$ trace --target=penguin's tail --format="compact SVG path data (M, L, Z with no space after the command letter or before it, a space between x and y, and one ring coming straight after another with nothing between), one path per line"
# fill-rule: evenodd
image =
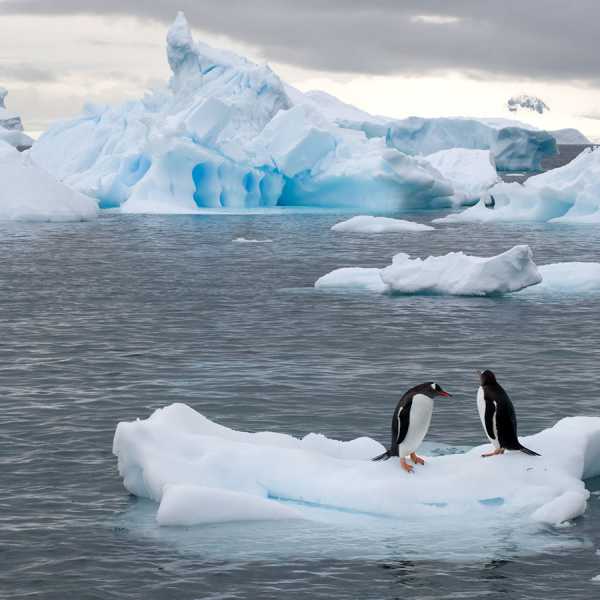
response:
M390 450L386 450L385 452L371 459L373 461L380 461L389 459L392 455Z
M519 450L524 453L531 456L542 456L536 452L531 450L527 448L522 445L520 445Z

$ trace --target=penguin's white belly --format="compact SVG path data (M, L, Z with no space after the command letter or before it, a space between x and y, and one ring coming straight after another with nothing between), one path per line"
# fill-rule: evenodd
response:
M430 425L433 408L433 399L421 394L416 394L413 398L410 413L410 417L408 430L404 440L399 444L399 454L401 458L408 456L410 453L415 452L422 442L426 435Z
M490 442L494 445L495 449L499 447L496 423L496 411L494 411L493 418L493 428L496 439L491 438L488 434L485 421L485 413L486 405L484 397L484 392L482 387L480 386L477 393L477 402L478 410L483 429Z

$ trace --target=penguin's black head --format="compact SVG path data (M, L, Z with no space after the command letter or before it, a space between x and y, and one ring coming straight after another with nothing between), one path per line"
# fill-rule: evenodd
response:
M492 371L488 370L486 370L480 373L480 381L482 386L484 385L497 384L495 375Z
M428 384L424 384L429 387L426 391L428 396L431 398L438 396L447 397L451 397L451 394L443 390L441 386L434 382L429 382Z

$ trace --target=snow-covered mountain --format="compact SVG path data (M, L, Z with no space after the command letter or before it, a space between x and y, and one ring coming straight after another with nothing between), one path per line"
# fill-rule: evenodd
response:
M547 104L543 100L538 97L526 94L523 94L511 97L507 102L508 110L515 113L520 108L534 111L540 114L544 114L544 111L550 110Z
M591 144L591 141L582 133L578 130L573 128L567 128L549 132L555 137L558 144L571 145L582 145Z

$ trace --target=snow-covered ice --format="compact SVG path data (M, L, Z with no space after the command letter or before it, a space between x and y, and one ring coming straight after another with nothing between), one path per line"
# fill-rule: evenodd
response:
M9 144L15 147L29 147L33 144L33 139L24 133L21 119L19 115L10 111L6 108L5 101L8 92L5 88L0 86L0 140Z
M590 144L591 142L585 135L575 128L564 128L566 129L554 130L549 132L556 140L558 144L573 145L581 145Z
M530 248L525 245L516 246L501 254L487 258L467 255L462 252L453 252L443 256L431 256L425 259L417 258L411 259L408 254L401 253L394 256L392 264L382 269L344 268L333 271L316 280L315 287L321 289L360 289L383 293L414 294L435 294L479 296L501 294L518 291L538 283L543 280L533 260Z
M493 156L489 150L482 150L458 148L454 148L434 153L424 157L441 175L451 182L454 189L454 199L457 206L476 203L488 189L500 181L495 165Z
M32 162L27 153L21 153L7 143L0 141L0 220L55 221L74 221L95 218L97 210L96 201L77 192L57 181L49 174Z
M387 146L384 138L368 139L364 132L343 128L329 118L330 110L320 108L324 101L318 94L307 95L284 83L268 66L255 64L242 57L194 41L184 15L180 12L167 34L167 55L172 74L168 88L154 90L141 100L117 106L89 105L79 118L54 124L31 149L34 160L67 184L96 198L101 207L122 206L123 212L196 212L208 209L253 209L258 207L293 206L364 208L375 211L451 206L452 185L425 161L413 158Z
M498 171L540 171L542 159L557 154L556 142L553 136L545 131L513 126L500 126L487 120L457 117L453 118L432 118L411 117L398 121L390 121L384 134L388 145L410 155L427 155L443 150L455 148L490 150ZM378 129L372 132L373 126L364 130L368 134L381 133L382 126L377 125ZM364 129L364 124L358 123L353 125Z
M600 223L600 150L590 148L585 150L571 162L563 166L529 178L524 184L514 183L500 183L489 189L488 193L494 197L496 207L492 210L485 208L485 196L479 203L459 213L451 214L435 221L452 223L461 222L549 222L576 223Z
M368 215L357 215L347 220L337 223L331 227L332 231L358 233L371 233L375 234L384 233L411 232L416 232L429 231L435 228L431 226L406 220L384 217L379 217Z
M563 262L539 266L537 267L542 277L542 283L523 291L523 293L561 293L578 294L585 293L600 292L600 263L594 262Z
M472 528L480 515L487 520L522 519L555 526L584 513L589 495L582 480L600 474L600 417L575 417L562 419L553 427L534 435L523 437L523 443L541 453L542 457L530 457L518 452L483 460L480 455L487 445L475 448L466 453L429 457L426 464L411 475L404 473L397 462L373 463L370 458L383 450L381 444L367 437L341 443L312 433L301 440L278 432L243 433L218 425L184 404L174 404L154 412L148 419L118 423L112 446L125 487L130 493L158 502L158 523L172 525L186 525L235 520L312 518L319 507L321 519L341 513L387 517L399 522L444 517L451 520L468 519Z

